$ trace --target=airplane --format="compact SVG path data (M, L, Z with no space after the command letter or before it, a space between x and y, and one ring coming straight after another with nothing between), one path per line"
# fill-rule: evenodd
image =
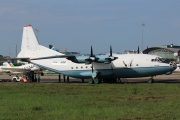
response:
M3 66L0 66L0 73L10 73L10 71L9 70L5 70L2 68L11 68L12 64L7 63L9 62L5 62L1 65Z
M3 63L3 66L0 67L0 71L6 73L10 74L8 75L17 74L15 75L19 74L23 74L25 72L32 71L36 71L37 73L41 73L41 69L37 66L36 67L33 63L32 65L31 63L19 66L14 66L12 62L9 60L8 61Z
M70 77L84 79L89 79L89 83L93 84L93 82L97 84L101 82L116 82L118 79L125 78L150 77L148 82L153 83L154 81L153 77L157 75L165 74L169 75L177 68L176 63L171 62L167 64L163 58L156 55L142 54L116 54L112 53L112 49L110 45L110 54L93 54L92 45L91 48L90 55L66 55L56 51L50 49L39 44L33 30L32 25L27 25L23 27L23 30L21 50L17 57L18 60L29 62L42 68L61 74L63 74Z

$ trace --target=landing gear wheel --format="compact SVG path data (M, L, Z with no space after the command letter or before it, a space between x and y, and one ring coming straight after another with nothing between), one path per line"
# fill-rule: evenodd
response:
M11 81L16 82L17 81L16 78L12 78L14 79Z
M97 78L95 78L94 81L95 84L99 84L100 82L101 81Z
M150 78L148 81L148 83L154 83L154 79Z
M88 80L89 84L94 84L94 80L92 79L90 79Z

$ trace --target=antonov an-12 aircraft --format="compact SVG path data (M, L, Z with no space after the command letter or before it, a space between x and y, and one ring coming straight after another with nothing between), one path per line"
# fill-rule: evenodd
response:
M165 63L164 59L160 57L155 55L141 54L112 54L112 50L110 46L110 54L93 54L93 50L91 46L91 50L90 55L66 55L50 49L43 46L39 44L37 40L33 30L32 25L28 25L23 28L22 44L20 53L19 53L17 58L23 61L26 61L36 65L42 68L72 77L77 78L85 79L89 79L89 83L100 83L101 81L106 82L114 82L118 79L123 78L148 77L150 77L149 81L154 83L153 77L157 75L166 74L171 74L176 68L176 63Z

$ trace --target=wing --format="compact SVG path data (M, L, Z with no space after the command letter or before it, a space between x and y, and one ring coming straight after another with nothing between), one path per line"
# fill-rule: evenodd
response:
M59 58L65 58L72 61L72 62L76 63L80 63L91 64L93 62L99 63L103 63L107 64L112 63L110 62L117 59L117 57L112 56L112 49L110 45L110 55L108 54L102 54L94 55L93 52L92 45L91 47L91 54L89 55L59 55L44 57L36 58L32 58L28 59L29 60L37 60L44 59ZM27 60L27 59L21 59L23 60Z
M20 72L29 71L31 69L27 69L17 68L2 68L3 70L11 72Z

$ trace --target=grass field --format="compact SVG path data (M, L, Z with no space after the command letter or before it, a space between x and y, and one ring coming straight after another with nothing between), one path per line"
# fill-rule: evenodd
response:
M96 85L84 84L69 84L65 83L57 84L43 83L45 84L35 84L29 83L25 84L1 83L0 86L0 120L61 120L100 120L134 120L138 119L159 120L163 120L180 119L180 84L100 84Z

